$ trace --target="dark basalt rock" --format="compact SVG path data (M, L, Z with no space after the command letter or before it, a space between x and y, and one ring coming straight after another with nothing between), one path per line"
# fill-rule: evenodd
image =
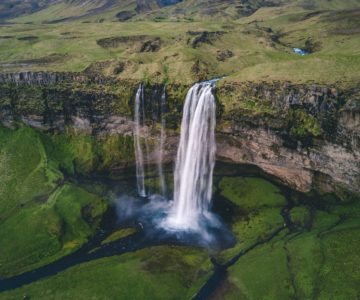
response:
M146 35L137 35L135 36L122 36L99 39L97 42L98 45L104 48L116 48L123 44L131 43L135 43L140 44L139 49L140 52L154 52L159 50L161 45L161 39L158 37L154 37Z
M189 31L188 34L195 37L193 40L189 39L188 42L191 46L192 48L196 48L203 44L203 43L212 44L213 40L225 34L227 32L221 31L210 32L206 31Z
M32 85L52 85L64 83L74 84L77 83L83 84L85 83L104 84L114 82L113 78L103 76L98 74L94 75L91 75L79 72L36 72L28 71L30 72L6 73L0 73L0 83L3 83L19 85L23 84Z
M121 22L129 20L135 16L136 14L136 12L134 11L122 11L116 14L117 19Z
M118 47L122 44L130 42L137 42L142 41L147 38L149 37L145 35L138 35L136 36L121 36L115 37L105 38L98 40L97 39L97 44L102 47L105 48L114 48Z
M45 65L64 62L69 56L66 54L54 54L56 53L46 56L38 58L22 60L14 61L10 63L0 63L0 66L9 68L10 67L23 67L23 68L32 66L33 65Z

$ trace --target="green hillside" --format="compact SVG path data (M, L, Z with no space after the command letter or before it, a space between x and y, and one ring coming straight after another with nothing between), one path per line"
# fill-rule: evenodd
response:
M290 80L294 82L319 82L352 84L358 82L360 75L360 52L359 19L360 12L358 1L320 1L315 5L309 6L303 1L295 1L284 6L261 7L248 16L234 17L236 5L228 5L222 1L217 5L217 13L229 12L224 18L216 15L204 15L200 12L206 5L206 1L197 1L193 5L188 1L146 12L141 12L126 22L114 21L119 11L132 11L139 5L131 1L120 2L108 10L102 10L97 13L88 12L102 7L102 1L83 6L76 2L56 4L36 13L13 20L16 24L0 27L0 72L12 72L21 70L44 71L89 71L120 78L140 80L148 77L155 81L171 80L189 83L201 79L225 75L232 81L257 81ZM293 46L306 49L311 53L305 56L294 55ZM43 24L66 18L71 18L66 22L51 24ZM181 7L188 13L181 15ZM90 13L87 17L79 17Z

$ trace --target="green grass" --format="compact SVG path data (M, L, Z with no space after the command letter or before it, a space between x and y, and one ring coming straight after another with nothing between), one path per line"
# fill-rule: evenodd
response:
M115 241L133 234L137 231L136 230L135 228L123 228L125 229L121 229L117 231L116 231L106 238L102 243L103 244L105 244L110 243Z
M359 266L360 256L357 250L358 244L360 237L360 232L359 223L357 228L345 230L335 230L327 234L323 237L321 246L325 260L320 270L319 278L321 278L318 289L319 299L328 299L332 297L336 299L351 299L356 298L359 294L360 289L358 285L360 278L360 268ZM342 276L339 278L339 273Z
M299 204L290 210L291 221L297 226L297 232L291 233L287 230L277 236L270 242L258 246L244 255L234 266L230 267L228 279L217 292L217 297L224 299L323 299L353 299L360 291L358 284L360 272L359 265L360 258L356 250L360 231L358 201L340 204L329 201L325 210L313 210L312 214L309 207ZM280 209L285 203L277 188L265 180L254 178L225 178L220 181L219 187L222 195L238 206L239 212L233 219L232 230L237 240L235 247L222 252L218 257L221 262L226 261L251 245L265 239L277 229L283 226L284 220L280 213Z
M88 174L94 171L108 171L120 165L133 161L134 154L132 137L128 136L114 135L103 136L97 138L93 136L76 131L76 130L69 129L64 133L49 135L42 135L42 139L46 149L56 166L70 174Z
M232 223L231 228L237 241L234 247L222 252L218 257L222 262L236 255L242 249L244 249L258 241L262 240L268 237L277 229L283 226L284 220L280 213L282 207L286 205L286 200L277 187L264 179L245 177L225 177L220 181L219 186L221 195L235 204L237 208L238 212Z
M330 6L322 0L314 10L305 10L301 6L291 5L280 8L262 8L251 16L234 21L226 20L220 17L215 22L207 18L198 18L191 22L181 19L176 22L166 18L160 22L154 22L140 17L134 21L122 23L110 21L114 16L102 23L93 23L102 16L96 16L87 23L75 22L55 24L24 24L20 23L1 27L0 36L14 36L9 39L0 39L0 70L6 72L22 70L25 64L27 70L64 71L82 71L92 63L99 61L108 61L114 64L121 62L125 63L125 69L119 74L114 76L126 80L132 79L139 81L146 77L155 82L164 81L190 83L205 77L209 78L226 74L226 82L263 81L270 82L276 80L303 83L311 82L352 86L360 79L360 37L354 30L358 27L357 14L346 12L343 18L334 18L331 11L308 17L309 14L317 9L336 9L338 14L344 14L343 9L357 6L355 1L343 4L333 0ZM151 37L160 37L162 41L160 50L156 52L139 53L141 42L132 42L124 43L115 48L102 48L95 42L101 38L133 35L147 35ZM210 44L204 43L194 50L187 42L190 37L187 31L226 31L224 35L213 39ZM300 57L292 52L292 47L304 47L308 37L320 45L319 51L305 57ZM40 21L46 19L52 10L57 10L56 5L27 18ZM218 50L232 50L234 56L222 62L216 59ZM39 38L35 41L24 41L17 38L31 35ZM200 69L197 74L193 69L195 61L199 61ZM279 33L279 43L273 42L271 37ZM111 70L106 68L99 73L111 75ZM265 26L271 28L272 32L264 31ZM64 11L70 15L76 11ZM52 61L49 57L59 57Z
M304 206L298 206L291 209L290 214L291 221L296 225L302 227L306 227L307 224L311 221L311 217L310 212L308 207Z
M74 185L62 184L63 176L56 164L48 154L41 135L33 129L23 126L15 130L11 130L0 127L0 237L2 245L0 249L0 276L9 276L33 269L57 259L76 249L88 240L97 228L99 221L107 206L103 200Z
M75 173L82 171L86 175L93 167L92 161L100 162L99 157L111 157L106 164L111 164L120 159L111 155L125 141L113 139L101 144L91 138L72 132L49 136L21 125L16 131L0 127L0 158L7 163L2 166L2 182L8 183L1 191L0 203L3 207L0 226L0 276L11 276L48 264L78 248L92 236L106 207L105 202L98 197L73 184L64 183L59 167ZM290 211L291 220L297 225L297 232L290 234L286 229L271 242L259 246L245 254L229 271L229 276L225 286L218 290L221 299L272 299L311 298L328 299L335 295L336 299L353 299L360 292L358 287L360 258L357 252L360 228L359 217L359 202L337 203L333 200L322 199L324 210L310 211L310 207L299 204ZM211 274L210 255L205 250L165 246L146 249L134 253L94 261L76 266L57 275L7 293L0 294L0 299L16 299L25 295L35 299L62 299L66 298L85 299L92 297L96 299L128 298L137 299L190 299ZM280 213L287 202L277 186L264 179L249 177L223 177L218 184L218 192L235 206L230 226L237 241L235 247L214 255L223 263L256 242L266 239L276 230L284 226L284 220ZM105 242L113 241L133 233L133 229L126 229L114 233ZM27 194L11 193L10 187L22 188ZM98 155L103 151L107 152L105 156Z
M62 3L54 4L45 9L27 16L23 16L18 18L12 19L11 22L30 23L34 22L39 23L47 22L55 20L77 16L85 14L89 10L97 7L98 5L91 4L89 1L90 4L84 5L73 5L66 3Z
M47 196L55 187L57 181L62 179L62 174L57 170L51 167L48 160L43 146L37 133L33 130L27 127L23 127L16 131L11 132L7 129L1 128L0 131L1 136L0 140L3 140L3 136L6 141L0 151L0 222L5 220L10 216L18 211L22 207L32 202L34 198Z
M238 206L243 212L249 212L264 207L280 207L286 205L286 200L277 187L271 183L261 178L241 177L235 177L231 178L225 178L221 180L219 186L222 195Z
M287 258L282 241L276 241L276 242L265 245L255 249L249 253L234 266L230 268L229 275L229 282L234 287L224 299L238 299L237 295L243 295L243 299L292 299L295 295L294 291L291 284L291 279L287 269Z
M0 237L2 242L2 246L0 250L0 274L3 276L10 276L39 267L60 258L62 256L68 254L78 248L87 241L97 228L101 216L104 212L106 208L104 201L80 188L72 185L65 185L52 194L48 201L36 204L21 210L15 215L1 224L0 229Z
M237 263L229 269L228 283L219 296L223 299L237 299L237 295L242 295L242 299L290 299L294 298L303 299L355 299L360 291L358 284L360 273L359 265L360 257L356 250L359 239L360 225L358 217L357 202L349 204L340 204L334 205L332 212L316 211L311 229L291 234L281 234L268 244L259 246L239 259ZM297 222L302 222L303 218L307 218L308 213L304 206L292 208L291 217ZM346 216L345 221L338 223L341 216Z
M0 299L17 299L25 295L32 299L65 299L69 298L80 299L185 299L191 298L210 273L207 253L196 249L167 246L150 248L121 256L102 259L74 267L60 274L19 289L6 293L0 294Z

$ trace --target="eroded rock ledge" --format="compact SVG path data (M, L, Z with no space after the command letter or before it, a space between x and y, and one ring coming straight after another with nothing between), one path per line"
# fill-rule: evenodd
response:
M218 103L218 124L217 129L218 159L256 165L282 182L301 191L306 192L314 188L323 192L335 192L340 198L347 198L353 194L360 193L360 87L341 89L336 86L328 86L312 84L293 84L288 82L258 83L245 82L245 83L221 83L215 91ZM93 135L100 138L106 135L132 135L132 127L133 101L138 83L130 81L117 81L112 78L83 73L67 73L25 72L13 74L0 74L0 120L4 126L13 126L19 121L48 132L64 131L67 127L72 127L82 134ZM189 86L170 83L167 87L167 103L166 117L168 128L168 137L166 149L166 157L168 161L173 160L176 151L183 101ZM143 136L149 140L150 147L157 144L160 113L160 98L164 86L157 84L148 84L145 91L147 97L146 112L149 122L142 130ZM153 149L148 162L156 161L157 154Z

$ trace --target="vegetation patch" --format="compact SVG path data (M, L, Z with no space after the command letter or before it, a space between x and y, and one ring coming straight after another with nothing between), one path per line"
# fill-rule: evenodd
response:
M221 195L228 199L235 204L240 207L241 210L247 213L262 207L281 207L286 204L286 200L277 187L271 183L261 178L241 177L229 177L221 180L219 187L221 191Z
M219 188L221 195L236 205L237 210L233 209L234 217L231 225L232 231L237 241L234 247L224 251L217 258L223 262L238 254L241 250L261 240L265 239L269 236L277 229L283 227L284 220L280 209L286 205L286 200L277 187L264 179L247 177L224 177L219 184Z
M343 204L330 204L323 210L316 210L312 224L305 232L302 228L292 233L280 234L267 244L260 245L244 255L235 265L229 268L227 289L219 290L219 296L223 299L238 299L238 295L242 295L242 299L289 299L294 298L305 299L316 298L323 299L334 297L341 299L352 299L360 291L357 285L359 278L359 272L358 263L360 258L354 245L358 239L360 228L358 220L358 202ZM298 224L307 224L309 216L309 210L304 205L291 209L291 219ZM336 274L342 274L341 278Z
M43 299L62 299L71 297L76 299L99 298L113 299L117 298L126 299L172 299L191 298L204 282L210 274L209 261L206 252L196 249L182 247L162 246L142 250L120 256L97 260L77 266L55 276L13 291L4 293L0 295L8 299L17 299L25 295L30 298Z
M125 44L129 42L140 42L149 38L149 36L143 35L137 35L135 36L122 36L106 38L101 39L97 40L97 44L102 47L105 48L114 48L118 47L122 44Z
M289 110L286 118L287 122L287 126L289 130L290 136L291 137L297 140L301 140L304 143L308 145L312 143L312 138L320 137L322 135L323 131L319 122L315 117L307 113L303 110L299 109Z
M117 230L113 233L103 241L102 240L102 244L105 244L113 242L118 240L122 238L124 238L135 233L136 231L136 229L134 228L125 228Z
M14 131L0 127L0 234L2 245L0 249L0 276L10 276L30 270L54 261L78 248L92 236L97 228L100 220L107 207L106 203L98 197L72 184L65 184L63 175L44 144L41 135L34 130L27 127L23 126Z

